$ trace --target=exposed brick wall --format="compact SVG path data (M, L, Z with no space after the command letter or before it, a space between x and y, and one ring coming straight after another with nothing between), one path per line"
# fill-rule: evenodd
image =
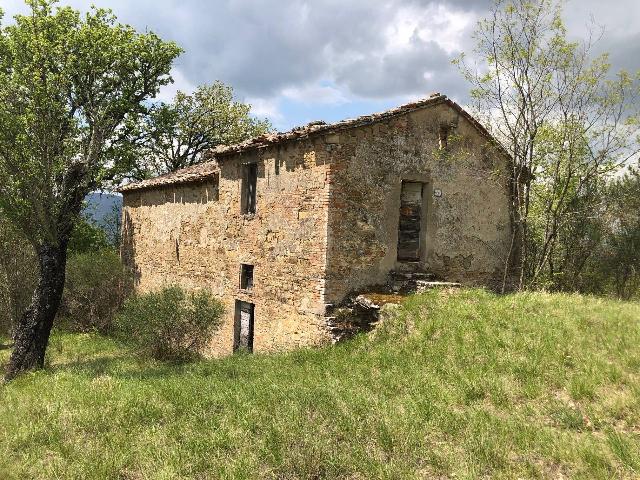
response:
M172 282L188 288L208 288L222 299L226 308L224 323L211 342L210 355L230 354L233 344L234 303L238 298L255 304L254 351L264 351L316 344L327 339L322 318L326 240L327 210L326 155L318 154L312 141L305 141L247 154L236 154L221 161L218 181L172 185L125 193L123 215L123 259L136 273L138 291L147 291ZM258 163L257 210L254 215L242 215L240 203L242 164L254 161ZM254 286L251 292L240 291L240 265L244 263L254 265ZM276 175L276 160L280 164Z
M487 141L462 115L444 103L340 131L319 134L245 152L224 154L217 177L198 183L156 185L148 189L124 191L122 259L136 272L137 288L144 292L173 282L188 288L207 288L222 299L227 309L223 324L211 342L210 355L230 354L233 344L234 304L236 299L255 303L254 351L269 351L321 343L329 340L324 322L325 304L340 302L350 292L385 281L389 271L397 267L396 256L401 185L402 179L425 182L424 246L420 266L448 280L481 285L493 285L499 282L510 242L508 170L506 159L488 146ZM241 191L243 164L258 162L257 211L253 216L241 214ZM251 292L240 291L240 264L254 264L254 286ZM442 125L453 125L446 152L440 149Z

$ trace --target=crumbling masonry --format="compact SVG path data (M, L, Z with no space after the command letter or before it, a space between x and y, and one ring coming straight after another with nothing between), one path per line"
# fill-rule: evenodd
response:
M329 317L331 307L343 303L351 294L388 283L399 275L432 277L474 285L493 286L500 283L511 239L509 159L481 125L456 104L443 95L436 95L386 112L331 124L316 122L286 133L265 135L237 145L215 149L206 163L121 188L124 196L122 258L135 274L137 290L146 291L170 284L209 289L226 304L224 323L211 342L209 355L225 355L240 347L260 352L320 344L332 340Z

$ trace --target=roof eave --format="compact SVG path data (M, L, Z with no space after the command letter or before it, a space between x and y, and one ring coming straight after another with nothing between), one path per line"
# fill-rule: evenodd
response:
M426 108L442 104L446 104L465 117L476 130L498 148L498 150L509 158L511 157L505 148L488 131L484 126L458 104L444 95L436 94L423 100L406 104L387 111L345 120L332 124L312 124L283 133L261 136L236 145L221 147L211 150L206 154L211 160L203 163L198 166L214 166L224 157L251 152L290 142L307 140L313 137L335 133L376 123L407 114ZM171 185L191 183L205 180L219 173L216 170L179 177L180 171L175 172L144 181L123 186L116 190L120 193L125 193ZM166 176L166 181L161 180Z

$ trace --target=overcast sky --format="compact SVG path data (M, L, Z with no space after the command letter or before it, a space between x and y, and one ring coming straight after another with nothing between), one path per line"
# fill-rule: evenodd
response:
M162 100L170 100L175 90L191 91L195 86L219 79L233 86L239 98L252 104L255 115L268 117L280 131L314 120L332 121L382 110L434 92L441 92L464 104L468 87L450 61L462 51L471 52L473 46L471 35L476 23L487 11L489 0L189 0L96 0L92 2L65 0L61 2L83 10L92 3L112 9L121 22L130 24L141 30L153 30L164 38L176 41L186 50L176 63L173 76L176 83L161 93ZM565 19L572 37L583 36L591 17L607 29L597 49L610 52L614 69L640 70L640 0L569 0L565 9ZM16 13L26 11L22 0L0 0L6 21Z

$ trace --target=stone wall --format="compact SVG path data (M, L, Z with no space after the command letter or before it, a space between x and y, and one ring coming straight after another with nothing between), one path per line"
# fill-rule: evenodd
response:
M329 340L324 317L326 304L339 304L347 294L386 281L389 272L398 268L397 251L400 200L402 180L424 183L419 267L449 281L492 286L500 282L511 238L508 162L468 120L445 102L348 127L261 147L232 150L220 155L217 176L198 182L159 185L125 192L123 215L123 259L134 270L139 291L154 290L165 284L179 284L187 288L207 288L222 299L227 309L222 327L212 341L209 354L216 355L232 353L235 300L255 303L254 351L271 351L321 343ZM258 163L256 214L242 214L242 176L249 162ZM254 265L254 286L250 292L240 289L240 264Z
M369 125L325 136L325 148L330 154L330 195L326 299L327 303L339 303L348 293L371 285L384 283L388 272L398 267L397 256L398 228L401 185L403 180L425 182L422 232L424 241L420 263L422 269L436 274L444 279L469 284L495 286L500 282L511 238L509 187L510 172L507 160L467 120L444 103ZM440 147L445 133L448 141Z
M254 351L268 351L321 343L328 339L323 321L323 304L328 191L326 151L309 140L223 157L217 178L201 182L164 186L124 193L122 258L135 271L137 288L141 291L156 289L165 284L178 284L188 288L207 288L222 299L226 308L224 323L211 342L210 355L230 354L233 346L234 307L236 298L255 304ZM257 211L252 215L241 213L241 180L244 163L258 162ZM240 290L240 268L243 263L254 265L254 286L250 292Z

